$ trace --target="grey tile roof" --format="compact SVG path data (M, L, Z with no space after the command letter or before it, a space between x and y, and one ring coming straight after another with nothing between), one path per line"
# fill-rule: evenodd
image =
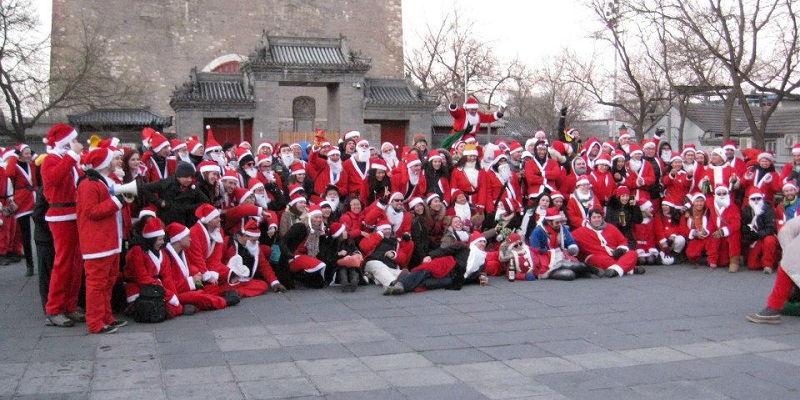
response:
M687 118L703 129L710 137L721 136L723 131L724 106L716 104L690 104L687 110ZM765 136L770 137L777 137L787 133L797 133L800 129L800 111L795 107L779 107L771 115L766 127ZM744 112L739 106L735 106L732 113L731 135L736 136L746 136L751 134ZM758 110L754 109L756 124L760 124L760 115Z
M73 115L68 115L68 120L71 125L76 126L161 126L165 127L172 125L172 117L165 117L154 113L147 109L129 109L122 108L118 109L95 109L81 114Z
M254 68L259 69L264 68L287 67L316 68L355 71L366 71L370 68L371 60L363 57L357 52L349 50L346 39L343 35L337 38L311 37L297 37L267 36L262 39L262 45L253 52L245 63L245 68Z
M426 96L420 94L403 79L366 79L365 84L365 100L367 105L415 105L435 107L437 103L426 98Z
M173 91L171 104L201 103L228 104L254 104L254 98L252 92L246 87L242 73L229 74L211 73L197 73L193 71L190 81L185 82L182 86L178 87Z
M347 62L339 47L305 46L275 45L270 47L273 62L285 64L322 65L332 65L336 64L345 65Z

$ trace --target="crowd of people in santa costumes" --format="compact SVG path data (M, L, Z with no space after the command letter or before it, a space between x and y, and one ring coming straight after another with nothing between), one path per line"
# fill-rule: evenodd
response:
M584 142L576 129L566 126L566 108L561 112L557 133L536 132L524 143L502 140L481 145L475 136L480 125L503 117L502 110L484 114L474 99L449 107L454 120L451 147L430 149L424 136L415 136L411 147L386 142L375 147L357 131L347 131L335 145L320 130L307 148L295 143L218 143L209 127L202 143L196 135L171 139L147 127L142 133L142 149L121 148L113 138L98 139L84 150L73 127L56 124L47 135L48 153L37 158L22 144L5 156L5 196L0 237L6 253L30 255L21 232L33 217L37 249L41 244L40 269L50 260L42 291L47 325L66 327L85 321L90 332L112 332L126 323L113 317L112 300L122 287L124 311L135 316L143 287L162 286L167 318L236 305L243 298L304 287L318 289L336 285L346 292L374 282L388 295L441 288L457 290L468 284L485 284L491 276L514 280L609 278L645 273L645 265L686 263L737 272L741 266L771 274L778 268L779 282L788 282L780 266L781 230L797 215L800 145L793 148L794 161L778 172L770 152L737 149L733 142L705 153L691 144L677 152L661 139L662 130L638 144L630 133L622 132L618 143L590 138ZM84 271L86 292L85 314L77 307Z

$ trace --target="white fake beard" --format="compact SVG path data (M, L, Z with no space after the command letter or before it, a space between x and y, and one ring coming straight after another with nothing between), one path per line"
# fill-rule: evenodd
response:
M262 172L262 175L266 178L268 182L275 182L274 171L270 170Z
M245 245L246 250L255 258L258 258L260 249L260 245L259 242L252 242L248 240Z
M509 164L505 164L498 167L498 176L500 177L502 182L504 183L508 182L511 177L511 170Z
M467 161L464 166L465 169L469 168L471 169L475 169L476 167L476 162L471 162Z
M586 192L588 193L583 193L582 191L578 190L575 193L579 201L583 203L584 202L590 201L593 197L593 195L591 191Z
M287 154L281 153L280 158L282 162L287 168L291 166L293 164L295 160L293 154L289 153Z
M325 200L326 201L330 203L331 203L332 208L334 211L338 210L340 202L339 197L329 198L331 197L326 197Z
M247 176L251 177L249 178L254 178L257 176L257 172L258 172L256 168L245 168L244 170Z
M687 173L687 174L691 175L694 173L696 166L696 162L689 164L684 161L683 166L684 171L688 172Z
M753 210L754 216L758 216L764 213L764 204L763 200L758 202L753 202L752 200L748 200L748 203L752 210Z
M413 173L409 171L409 180L412 185L417 185L419 181L420 177L420 173Z
M212 240L213 241L217 243L222 243L223 239L220 228L218 228L213 231L209 232L209 236Z
M387 217L391 223L393 232L397 232L403 222L404 216L404 211L396 211L393 207L389 206L386 212Z
M660 156L662 160L666 163L669 163L671 159L672 152L670 151L662 151Z
M382 157L386 162L391 164L392 163L397 160L396 152L397 151L393 150L389 153L382 153Z
M269 200L268 196L265 194L263 195L255 194L255 201L256 205L260 207L265 208L268 206Z
M329 159L327 161L331 171L336 174L340 174L342 171L342 164L341 160L334 162Z
M730 204L730 195L715 195L715 204L717 208L722 209L727 208Z
M67 152L71 150L71 146L69 142L65 143L67 144L63 144L54 148L54 151L58 154L62 156L66 154Z
M469 247L469 254L466 266L466 269L464 277L466 278L474 272L478 270L485 262L486 256L486 252L478 248L476 244L471 244Z
M642 160L637 160L632 158L628 161L630 161L630 166L634 171L638 171L642 168L643 164Z
M190 163L192 163L192 161L188 153L184 154L179 152L178 155L180 160L183 161Z
M225 158L224 154L220 153L212 153L211 155L211 159L217 163L222 167L226 167L227 161Z
M456 203L455 205L454 203L454 208L455 214L459 217L464 221L471 219L471 211L470 207L468 203L462 204L460 204Z
M125 175L125 174L124 170L120 168L115 168L117 169L114 169L113 173L119 180L123 180Z
M585 166L581 168L576 167L574 170L575 175L579 176L582 175L586 174L587 170L587 169Z
M369 148L365 149L362 149L358 147L356 149L356 153L357 161L361 162L365 162L369 160L370 154Z

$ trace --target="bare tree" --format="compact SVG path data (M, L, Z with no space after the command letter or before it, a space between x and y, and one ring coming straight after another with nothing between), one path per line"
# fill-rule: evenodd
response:
M114 72L113 65L107 56L107 42L101 33L101 24L84 22L74 46L51 49L49 37L38 39L32 34L38 27L39 21L29 0L1 0L0 6L0 85L4 98L3 113L8 115L0 119L0 135L9 136L20 142L25 141L25 132L50 111L101 106L125 106L133 104L140 98L141 92L131 78ZM48 50L66 53L66 62L53 66L48 74Z

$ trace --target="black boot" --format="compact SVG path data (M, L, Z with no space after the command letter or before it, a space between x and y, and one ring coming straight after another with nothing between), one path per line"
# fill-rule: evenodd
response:
M25 276L28 277L33 276L34 274L33 269L33 265L31 264L26 264L26 269Z
M339 285L342 292L348 292L350 289L350 282L348 282L348 270L345 268L340 268L336 273L336 280Z
M350 285L350 290L351 292L355 292L359 284L360 278L360 274L358 269L356 268L349 268L347 271L349 277Z

